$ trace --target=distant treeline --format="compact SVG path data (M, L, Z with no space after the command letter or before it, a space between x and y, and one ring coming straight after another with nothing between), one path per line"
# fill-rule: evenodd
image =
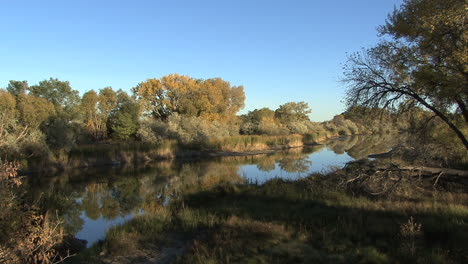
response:
M171 74L158 79L148 79L133 88L130 95L122 90L115 91L110 87L103 88L98 91L91 90L86 92L80 97L78 91L72 89L69 82L51 78L30 87L26 81L10 81L6 89L0 89L0 154L6 159L40 159L66 153L79 146L99 143L144 142L157 144L167 139L175 140L180 143L194 145L241 135L257 135L284 136L294 134L324 134L328 137L366 133L378 133L396 130L406 130L413 125L414 119L403 120L388 112L381 110L364 111L365 109L352 108L341 115L337 115L330 121L319 123L310 121L309 116L311 109L306 102L288 102L273 110L266 108L256 109L243 115L237 115L238 111L244 107L245 96L243 86L233 86L222 78L199 79L177 74Z

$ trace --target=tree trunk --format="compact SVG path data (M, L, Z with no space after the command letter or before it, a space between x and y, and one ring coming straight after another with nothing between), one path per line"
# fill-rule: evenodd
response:
M422 98L416 94L408 94L411 96L427 108L433 112L440 118L452 129L468 151L468 140L458 127L449 120L449 118L440 111L433 106L428 103Z

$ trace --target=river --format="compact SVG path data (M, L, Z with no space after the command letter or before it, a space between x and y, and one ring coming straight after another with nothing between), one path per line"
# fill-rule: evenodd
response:
M198 160L175 160L155 162L142 166L103 167L75 170L52 176L31 178L28 182L29 192L34 199L40 199L42 205L64 220L66 231L79 239L86 240L88 247L105 236L106 230L117 224L121 224L135 216L143 213L156 204L165 204L179 195L205 189L223 182L243 184L247 183L262 184L271 179L278 178L286 180L294 180L315 173L326 173L332 170L342 168L347 162L365 157L370 154L386 152L398 142L394 135L381 135L379 136L356 136L332 140L322 145L295 148L268 154L224 157Z

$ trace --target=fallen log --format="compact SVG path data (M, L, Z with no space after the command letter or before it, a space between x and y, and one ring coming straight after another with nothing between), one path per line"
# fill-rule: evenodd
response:
M437 168L418 166L407 166L403 167L400 167L392 169L383 167L375 168L375 170L380 171L407 171L421 173L426 174L430 174L434 175L439 174L457 176L464 177L468 177L468 171L466 170L461 170L446 168Z
M406 171L416 171L424 173L433 174L440 174L457 176L464 177L468 177L468 171L466 170L461 170L446 168L441 168L421 167L402 167L399 169Z

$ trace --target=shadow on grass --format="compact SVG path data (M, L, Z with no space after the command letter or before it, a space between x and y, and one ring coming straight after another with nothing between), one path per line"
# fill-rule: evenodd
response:
M234 263L238 262L267 263L392 263L398 262L441 263L463 262L467 260L468 244L468 216L465 211L461 213L438 210L413 211L411 207L380 208L371 204L379 202L340 193L315 196L304 194L299 183L277 182L262 186L240 189L223 187L186 196L185 205L192 210L200 210L219 217L225 220L205 234L202 239L193 243L189 254L182 260L193 262ZM411 216L418 222L406 227ZM341 206L339 201L347 199L352 202ZM233 219L243 224L232 224ZM420 230L416 229L418 224L422 224ZM414 201L416 208L419 201Z
M154 210L136 218L121 226L114 227L107 232L106 240L88 251L87 262L100 262L102 253L109 259L108 263L127 263L134 262L143 255L147 259L153 258L155 262L160 263L467 263L468 241L468 210L467 206L468 195L462 193L440 192L436 194L429 192L420 193L411 185L397 193L379 197L354 196L339 188L332 176L312 176L298 181L271 180L261 186L253 185L220 184L207 190L193 192L173 201L167 206L155 205ZM117 261L123 254L127 262Z

